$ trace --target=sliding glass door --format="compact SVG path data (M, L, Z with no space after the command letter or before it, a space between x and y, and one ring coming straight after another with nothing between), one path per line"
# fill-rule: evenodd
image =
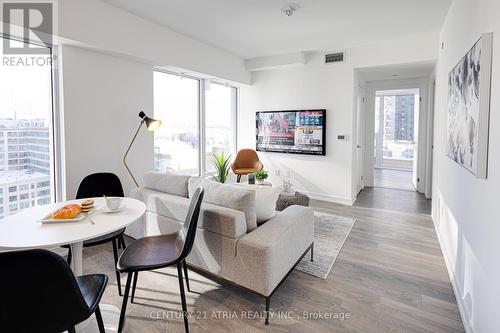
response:
M54 117L52 71L52 65L50 61L38 61L28 65L13 58L22 56L5 55L0 49L0 56L3 60L0 65L0 217L13 214L29 207L47 204L55 201L56 195L56 177L54 139ZM11 43L20 44L24 42L10 40Z

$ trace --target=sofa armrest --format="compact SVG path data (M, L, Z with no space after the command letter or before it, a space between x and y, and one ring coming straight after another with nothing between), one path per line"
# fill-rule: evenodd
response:
M240 278L244 279L252 285L252 289L257 290L264 295L269 295L314 241L314 214L311 208L295 205L287 208L265 223L239 240L237 247L237 254L241 268Z

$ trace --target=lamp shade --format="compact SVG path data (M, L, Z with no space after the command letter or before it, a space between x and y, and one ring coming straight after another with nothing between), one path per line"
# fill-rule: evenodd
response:
M139 114L139 116L146 125L148 131L154 131L161 126L161 121L159 120L154 119L147 116L146 115L142 110Z

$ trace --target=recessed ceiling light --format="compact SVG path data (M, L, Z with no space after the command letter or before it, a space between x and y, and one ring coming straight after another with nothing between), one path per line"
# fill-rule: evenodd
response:
M289 4L285 4L281 9L281 12L285 14L287 16L293 16L298 9L300 9L300 7L298 4L294 3L287 3Z

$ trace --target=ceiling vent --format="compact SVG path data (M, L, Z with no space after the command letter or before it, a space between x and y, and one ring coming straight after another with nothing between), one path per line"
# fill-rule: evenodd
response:
M337 53L326 54L325 57L325 62L326 64L331 63L340 63L345 61L345 53L343 52L335 52Z

